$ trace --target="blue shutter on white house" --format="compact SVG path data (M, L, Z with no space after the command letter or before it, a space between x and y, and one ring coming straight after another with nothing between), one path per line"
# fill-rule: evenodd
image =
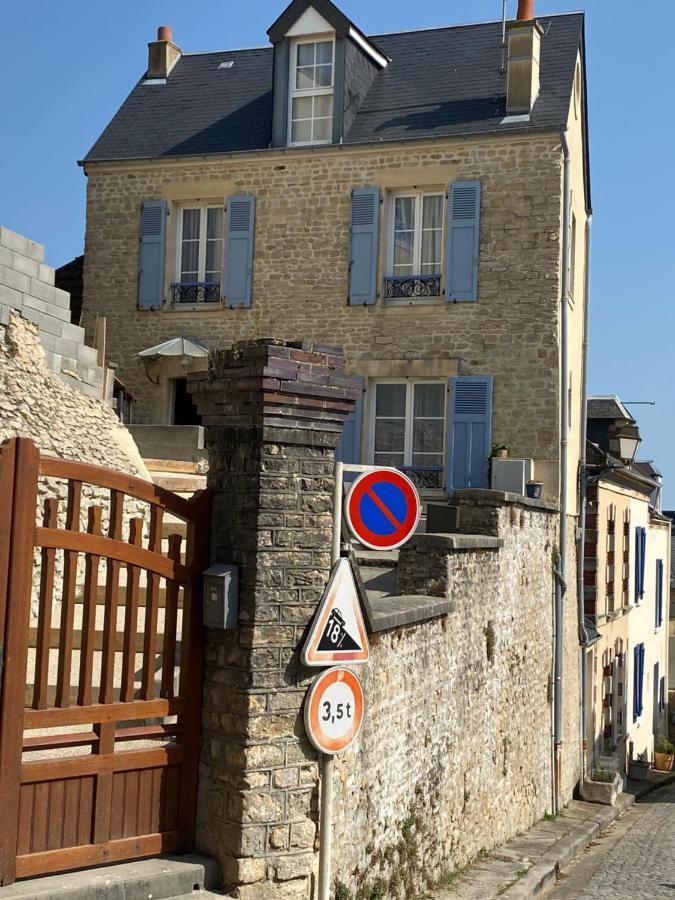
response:
M227 199L227 231L225 249L225 260L224 297L226 304L232 307L238 306L249 307L251 302L256 197L251 195L244 196L232 196Z
M646 554L646 546L647 532L646 528L641 527L640 531L641 549L641 555L640 562L641 566L640 577L640 598L644 598L645 588L645 576Z
M635 602L638 603L642 596L641 588L642 554L643 546L641 536L641 530L640 526L636 526L635 531L635 570L634 574L635 586Z
M638 700L639 678L639 661L640 657L639 650L639 645L635 645L634 650L633 677L633 722L637 721L638 715Z
M447 301L476 301L478 297L478 286L480 229L481 183L477 181L459 181L450 184L448 198L447 257L447 267L445 295Z
M163 199L154 201L144 201L142 205L140 227L138 290L138 308L143 309L158 309L162 307L164 299L165 235L167 212L167 203Z
M361 464L361 439L363 415L363 404L365 379L361 376L355 376L353 380L355 385L360 391L354 412L349 416L344 425L340 441L335 452L335 460L349 464Z
M350 235L349 288L349 305L375 304L377 292L377 268L380 198L380 189L375 187L353 189L352 193Z
M655 624L657 628L661 627L663 620L663 561L659 558L656 562L656 603Z
M493 380L491 376L456 376L449 379L450 400L448 406L446 488L448 492L463 488L488 488L488 461L491 437L492 405L492 388Z

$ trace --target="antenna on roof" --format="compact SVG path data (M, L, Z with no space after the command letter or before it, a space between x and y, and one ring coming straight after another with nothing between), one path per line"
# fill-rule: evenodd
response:
M502 53L500 70L500 74L504 74L506 61L506 28L507 8L508 0L502 0Z

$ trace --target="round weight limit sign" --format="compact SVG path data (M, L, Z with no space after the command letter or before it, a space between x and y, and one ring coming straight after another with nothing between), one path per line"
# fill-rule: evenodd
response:
M350 489L345 502L345 519L352 534L365 546L374 550L391 550L402 546L414 533L420 517L421 507L418 493L412 481L400 471L388 469L373 469L359 476Z
M349 670L337 667L325 671L313 682L306 700L304 714L306 731L311 742L317 750L328 755L333 755L349 748L359 733L363 720L365 705L363 690L359 679Z

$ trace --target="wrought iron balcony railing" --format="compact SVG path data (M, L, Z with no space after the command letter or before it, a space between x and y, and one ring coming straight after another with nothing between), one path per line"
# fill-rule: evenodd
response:
M441 296L441 279L440 275L392 276L384 277L384 294L385 300L392 299L415 299Z
M173 305L196 305L220 302L221 298L220 283L214 282L179 282L171 284L172 299Z
M400 471L407 475L418 489L423 490L444 489L444 470L442 466L399 466Z

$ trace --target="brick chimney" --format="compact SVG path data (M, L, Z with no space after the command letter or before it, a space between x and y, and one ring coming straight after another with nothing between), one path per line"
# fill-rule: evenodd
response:
M534 0L519 0L517 19L508 24L507 110L507 114L527 114L531 112L540 91L540 82L539 71L542 28L534 17Z
M173 41L173 33L169 26L162 25L158 29L157 40L148 44L148 65L146 77L150 79L162 79L167 77L181 56L181 50Z

